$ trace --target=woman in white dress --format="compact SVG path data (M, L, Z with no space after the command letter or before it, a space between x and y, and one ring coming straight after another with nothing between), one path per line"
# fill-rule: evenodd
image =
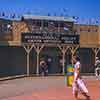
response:
M80 76L80 68L81 66L79 57L75 56L74 58L73 56L73 61L75 65L74 66L74 76L73 89L73 94L75 98L75 100L78 100L78 94L79 92L85 96L86 98L86 100L90 100L90 96L88 96L88 91L85 85Z

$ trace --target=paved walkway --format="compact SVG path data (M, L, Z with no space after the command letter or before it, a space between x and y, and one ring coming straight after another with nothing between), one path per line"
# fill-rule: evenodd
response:
M45 77L26 78L18 79L6 81L1 82L0 85L0 100L74 100L72 94L72 88L66 86L65 79L66 78L62 77L56 76L58 77L47 77L43 78ZM100 80L90 79L86 79L87 86L89 90L89 94L91 95L92 100L100 100L100 95L99 91L100 87ZM81 95L78 97L82 98L80 100L85 100L84 97L82 97Z

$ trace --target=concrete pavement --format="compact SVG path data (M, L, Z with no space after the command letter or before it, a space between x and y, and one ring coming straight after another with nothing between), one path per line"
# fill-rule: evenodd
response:
M55 77L51 76L49 77L29 77L17 79L12 80L2 81L0 83L0 100L74 100L73 97L72 92L72 88L66 86L65 79L65 77L61 76L57 76ZM86 81L88 88L90 92L89 93L93 99L94 100L99 100L100 97L99 92L100 85L100 81L95 79L96 78L88 78L84 77ZM86 99L82 99L80 100L84 100Z

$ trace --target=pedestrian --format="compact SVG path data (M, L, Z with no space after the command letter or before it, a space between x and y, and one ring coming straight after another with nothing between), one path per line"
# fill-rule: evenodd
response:
M73 89L73 94L75 98L75 100L79 100L78 97L79 92L80 93L87 98L86 99L86 100L90 100L90 96L88 96L88 91L82 79L80 74L80 70L81 66L79 57L75 56L73 58L74 65L75 63L74 68L74 76L73 87L72 85Z
M100 61L99 57L96 57L95 68L95 74L97 79L97 81L100 75Z
M45 76L48 74L48 67L45 61L43 60L41 61L40 62L40 75Z

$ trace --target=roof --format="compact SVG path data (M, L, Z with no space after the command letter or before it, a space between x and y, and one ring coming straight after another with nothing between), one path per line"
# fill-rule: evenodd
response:
M65 17L53 16L39 16L27 15L23 15L24 19L30 19L43 20L48 20L57 21L61 21L74 22L74 19L70 17Z

